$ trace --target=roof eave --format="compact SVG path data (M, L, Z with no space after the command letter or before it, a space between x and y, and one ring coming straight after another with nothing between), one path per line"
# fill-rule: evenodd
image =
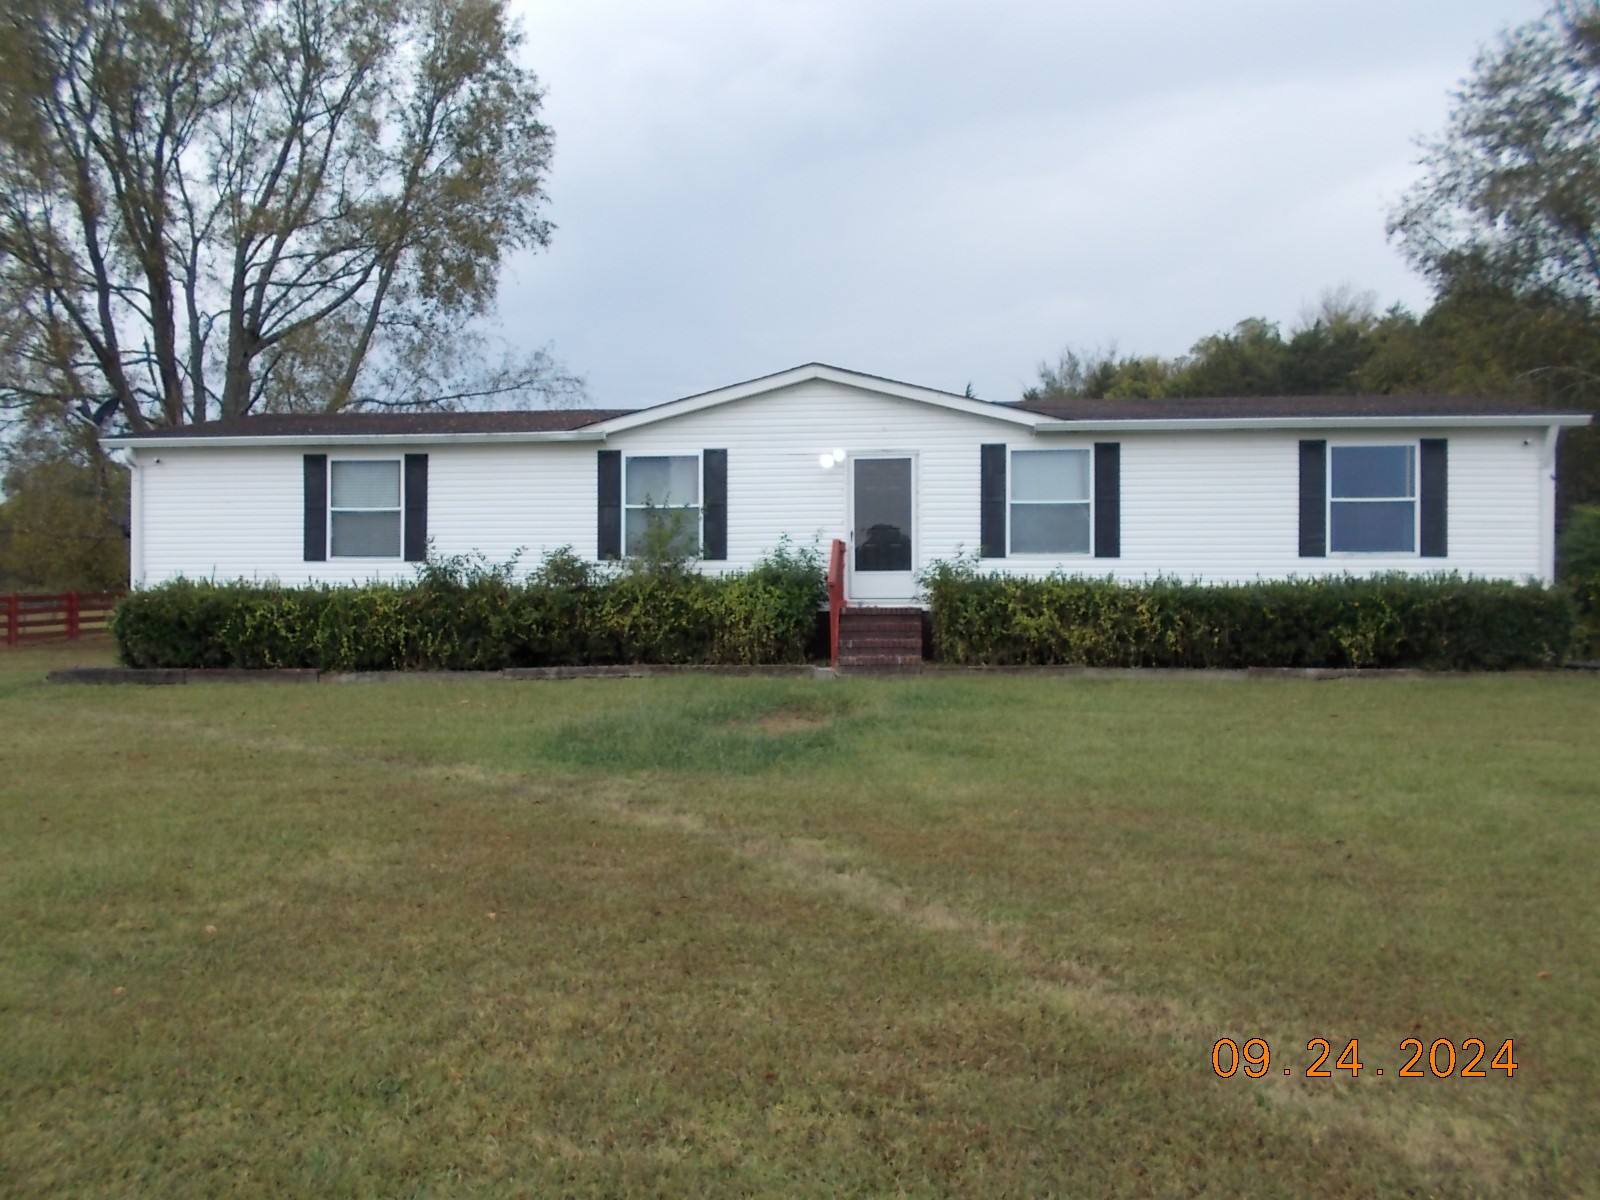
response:
M593 442L605 440L605 433L598 425L572 430L545 431L445 433L412 432L393 434L343 434L333 433L278 435L243 435L212 437L197 435L167 437L138 435L105 438L105 445L133 450L196 447L248 447L334 445L353 446L366 445L508 443L549 442Z
M1588 414L1540 414L1521 415L1391 415L1345 416L1177 418L1100 420L1087 419L1069 420L1042 418L1035 428L1037 433L1150 432L1309 429L1437 428L1509 428L1580 427L1591 423Z

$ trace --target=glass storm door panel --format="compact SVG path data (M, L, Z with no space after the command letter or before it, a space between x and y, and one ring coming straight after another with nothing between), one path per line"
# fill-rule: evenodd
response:
M915 596L914 565L914 460L908 456L855 457L851 463L852 598L866 600L909 600Z

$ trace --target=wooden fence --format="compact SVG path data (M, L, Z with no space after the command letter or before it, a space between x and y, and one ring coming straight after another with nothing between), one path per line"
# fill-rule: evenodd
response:
M6 645L13 647L25 642L79 638L83 634L104 632L111 612L125 592L69 593L56 594L34 593L12 593L4 596Z

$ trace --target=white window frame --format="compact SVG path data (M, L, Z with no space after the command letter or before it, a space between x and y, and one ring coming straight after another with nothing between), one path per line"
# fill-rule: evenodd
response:
M385 455L345 455L336 459L330 454L327 466L327 548L329 560L380 563L404 561L405 545L405 498L406 486L404 457ZM391 462L396 464L399 478L399 504L393 507L372 508L334 507L334 464L348 462ZM397 554L393 555L339 555L334 552L334 516L336 512L375 513L397 513L399 533Z
M1095 456L1092 447L1070 446L1042 446L1008 447L1006 479L1006 549L1008 557L1039 560L1092 558L1094 551ZM1015 525L1012 510L1016 504L1081 504L1087 509L1089 516L1089 545L1084 551L1017 552L1012 544ZM1013 489L1016 476L1014 460L1018 454L1069 451L1084 454L1088 462L1088 498L1083 501L1021 501L1013 499Z
M1324 514L1327 545L1326 554L1330 557L1368 559L1381 557L1402 558L1420 557L1421 535L1421 456L1419 439L1385 439L1329 441L1326 448ZM1334 499L1334 449L1364 449L1409 448L1411 452L1411 480L1413 493L1409 498L1396 496L1344 498ZM1333 504L1395 503L1409 499L1412 506L1412 550L1342 550L1334 548Z
M624 451L622 455L621 499L621 546L623 558L637 557L628 549L628 512L650 508L659 511L684 511L692 508L695 512L693 557L698 558L704 554L704 538L705 484L702 451L698 449L690 452L650 451L631 453ZM628 499L628 478L631 462L640 458L693 459L695 463L695 503L691 505L683 504L631 504Z

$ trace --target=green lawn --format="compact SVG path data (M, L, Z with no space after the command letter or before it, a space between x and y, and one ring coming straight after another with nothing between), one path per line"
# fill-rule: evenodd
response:
M1600 676L1574 675L1328 681L928 676L904 681L668 677L545 683L442 681L306 686L68 687L42 683L46 668L107 655L76 648L0 652L0 1194L189 1196L1318 1195L1600 1195ZM1477 1079L1398 1079L1405 1037L1513 1047L1518 1070ZM1217 1078L1210 1057L1220 1037L1266 1039L1274 1055L1265 1079ZM1360 1042L1361 1077L1304 1078L1311 1038Z

